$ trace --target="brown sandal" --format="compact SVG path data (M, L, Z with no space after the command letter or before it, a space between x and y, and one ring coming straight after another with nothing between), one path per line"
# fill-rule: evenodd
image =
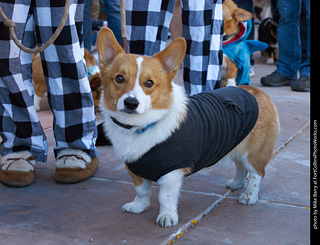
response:
M81 155L77 154L65 154L58 157L57 160L61 160L61 159L65 158L63 163L66 164L66 162L69 158L73 158L77 160L85 162L85 168L75 167L76 168L62 167L57 167L55 171L54 178L56 182L63 183L75 183L80 182L87 179L93 175L99 163L99 159L97 158L93 158L92 157L91 162L87 162Z
M0 166L0 178L1 182L9 186L20 187L24 187L29 185L34 182L35 177L36 165L31 162L37 158L35 155L31 155L30 154L32 153L27 152L21 152L21 154L17 153L12 153L7 155L7 157L4 157L1 162L3 163ZM17 165L22 163L25 162L31 165L32 169L28 171L10 170L9 168L13 166L13 165ZM12 161L3 169L3 167L7 161ZM27 157L23 157L23 154L27 154L30 155L31 156ZM10 155L14 155L11 158Z

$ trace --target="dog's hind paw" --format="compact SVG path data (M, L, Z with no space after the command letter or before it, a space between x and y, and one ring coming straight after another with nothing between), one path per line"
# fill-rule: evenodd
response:
M174 226L178 224L178 214L176 213L168 213L164 214L159 214L156 220L157 224L163 227L170 227Z
M258 200L258 196L251 193L251 192L249 193L245 192L240 195L238 203L239 202L241 204L247 205L251 205L255 204Z
M266 62L267 65L273 65L275 63L273 58L268 58Z
M145 203L139 202L135 200L122 206L122 211L132 213L142 213L149 205L149 203Z
M244 182L236 181L233 179L229 179L231 180L227 181L225 185L227 185L225 186L233 190L239 189L243 187L244 187L245 183Z

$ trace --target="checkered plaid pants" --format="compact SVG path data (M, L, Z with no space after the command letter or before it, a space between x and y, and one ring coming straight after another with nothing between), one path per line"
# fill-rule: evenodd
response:
M72 0L67 21L60 35L55 42L40 54L45 77L49 104L54 114L54 134L56 142L55 154L61 149L66 148L83 149L93 157L98 155L95 147L96 129L93 100L87 76L87 70L83 59L84 51L82 45L83 0ZM20 50L10 38L9 31L0 17L0 134L2 138L1 149L1 155L23 150L29 150L38 157L36 161L46 161L48 146L47 140L33 104L33 94L31 66L31 55ZM0 0L0 5L8 17L17 24L15 30L18 38L26 47L34 47L35 44L42 45L50 38L61 20L65 2L64 0Z
M222 50L223 21L222 8L222 0L182 0L182 13L183 35L187 42L187 49L184 61L184 83L186 91L191 95L205 91L209 91L220 87L222 59L223 55ZM175 2L177 0L164 0L160 1L146 0L126 0L126 16L128 44L130 48L131 53L146 55L150 56L159 51L165 48L168 38L169 26L173 13Z

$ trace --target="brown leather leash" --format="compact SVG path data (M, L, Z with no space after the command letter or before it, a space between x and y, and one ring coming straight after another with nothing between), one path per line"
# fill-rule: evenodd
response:
M125 4L125 0L120 0L120 6L121 24L121 37L122 35L121 41L121 45L125 52L126 53L130 53L129 48L127 43L126 26L126 21Z
M59 24L56 30L48 41L43 45L37 48L33 49L28 48L21 44L16 36L14 28L15 28L15 23L6 16L1 7L0 8L0 15L2 18L5 26L9 28L10 34L13 40L18 47L25 52L34 54L35 53L41 52L43 51L53 43L57 38L61 32L64 26L67 19L70 5L70 0L66 0L63 15Z

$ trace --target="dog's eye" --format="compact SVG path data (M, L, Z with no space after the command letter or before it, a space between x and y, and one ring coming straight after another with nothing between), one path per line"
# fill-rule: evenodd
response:
M115 81L119 84L121 84L125 82L125 80L122 75L117 75L115 79Z
M155 83L151 80L147 80L144 85L148 88L151 88L154 84Z

